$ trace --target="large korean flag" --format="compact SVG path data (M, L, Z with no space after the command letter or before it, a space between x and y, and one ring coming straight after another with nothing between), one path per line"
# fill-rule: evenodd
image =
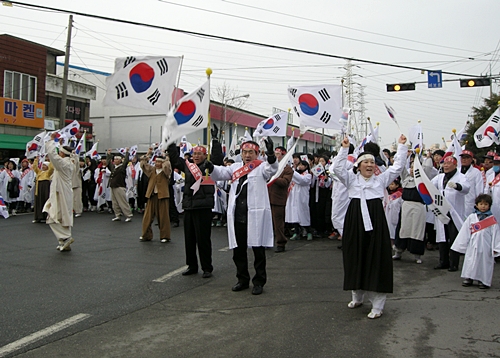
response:
M482 148L491 146L494 144L500 144L500 140L499 136L500 130L500 106L482 126L478 128L474 135L475 143L478 148Z
M177 102L176 106L171 109L167 115L163 130L163 148L165 149L179 138L203 128L207 128L208 120L208 114L210 102L210 82L208 79L203 85L181 99Z
M292 104L295 113L299 119L301 125L303 125L314 128L323 128L341 130L341 125L338 120L342 115L342 85L322 85L318 86L310 86L288 87L289 98Z
M115 73L106 79L106 95L104 99L104 105L109 105L113 106L122 105L137 108L146 109L160 113L166 114L169 110L172 96L181 59L181 57L151 56L145 56L141 57L135 57L117 58L115 61Z

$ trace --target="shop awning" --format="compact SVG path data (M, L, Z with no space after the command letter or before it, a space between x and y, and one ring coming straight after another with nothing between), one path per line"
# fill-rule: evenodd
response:
M27 142L28 142L33 139L33 137L27 136L16 135L6 134L0 134L0 149L12 149L25 150Z

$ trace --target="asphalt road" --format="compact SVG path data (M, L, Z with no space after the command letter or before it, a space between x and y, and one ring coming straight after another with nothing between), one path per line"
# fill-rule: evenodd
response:
M268 249L268 282L261 296L251 296L250 290L234 293L229 289L235 282L235 271L227 245L226 228L213 228L214 278L202 280L201 275L185 277L178 275L184 264L182 226L173 230L173 243L139 243L140 221L137 215L132 223L111 222L111 215L90 213L76 220L73 251L61 254L55 250L56 242L48 226L31 224L31 217L22 216L0 221L0 356L29 358L42 357L369 357L500 357L500 270L496 265L492 288L488 290L461 286L460 272L435 271L438 252L426 252L423 265L417 265L405 254L402 261L394 262L394 293L389 295L383 316L375 321L367 319L370 303L353 310L346 308L351 294L342 290L342 256L336 242L326 239L290 242L285 253L277 254ZM36 338L42 332L45 338Z

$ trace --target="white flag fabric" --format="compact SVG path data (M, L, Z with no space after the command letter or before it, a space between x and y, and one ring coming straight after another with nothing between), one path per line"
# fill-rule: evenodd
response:
M84 133L81 137L78 143L76 148L75 149L75 154L80 155L81 153L85 153L86 150L85 145L85 138L86 134Z
M175 106L168 113L163 129L163 142L165 149L179 138L203 128L207 128L208 122L208 116L210 101L210 82L208 79L205 83L194 91L180 99Z
M4 200L2 196L0 194L0 215L2 215L6 220L9 216L8 209Z
M138 145L134 145L130 147L129 152L129 160L133 160L131 159L134 158L137 154L138 149Z
M326 128L330 129L341 130L342 127L338 120L342 115L342 85L321 85L319 86L301 86L288 88L288 94L295 113L299 120L301 125L308 126L314 128Z
M339 122L341 125L343 131L346 132L347 132L347 130L349 122L349 117L351 113L351 108L345 107L344 107L342 111L341 116L339 120Z
M500 132L500 107L496 109L496 110L482 126L478 128L474 135L474 139L477 147L480 148L488 147L494 144L500 144L499 134Z
M321 163L316 164L311 170L312 174L316 177L317 177L323 173L325 169Z
M31 159L37 156L41 150L45 142L45 140L44 142L46 132L44 131L34 137L33 140L29 141L26 146L26 151L25 156L29 159Z
M65 143L68 143L70 139L76 135L79 131L80 130L80 126L79 121L75 120L69 124L63 128L62 128L60 132L62 136L66 139Z
M244 134L245 135L240 138L240 142L243 143L249 141L253 141L253 139L249 132L247 128L246 127Z
M238 141L237 136L237 131L235 127L234 129L232 139L230 145L229 151L227 154L228 158L231 159L235 160L236 156L237 144Z
M97 146L98 148L98 142L95 142L92 147L89 151L85 153L85 157L89 157L92 159L97 159L100 157L98 153Z
M115 73L106 79L106 95L104 99L104 105L112 105L117 106L122 105L137 108L145 109L165 114L169 111L173 92L181 60L181 57L156 56L140 56L136 57L131 56L124 58L117 58L115 61Z
M268 187L273 184L273 183L282 173L286 165L287 166L289 162L289 160L290 162L295 151L296 146L298 142L298 140L297 140L286 154L284 155L279 163L278 169L276 173L272 176L267 185ZM306 155L306 159L307 161L307 157Z
M292 130L292 136L288 139L287 144L287 152L289 152L294 145L295 138L294 137L294 133Z
M288 113L286 112L279 112L268 118L262 121L258 124L254 133L254 137L273 136L282 137L286 136L287 123Z
M447 215L451 208L451 206L447 200L432 183L428 178L425 173L418 158L416 158L414 162L414 175L416 187L422 199L432 213L444 224L448 224L450 219Z
M410 128L408 134L408 139L411 145L412 150L415 151L418 149L420 150L420 154L422 153L423 141L423 135L422 128L420 124L418 124L411 127Z
M186 153L191 153L192 148L192 144L187 141L187 137L185 136L183 136L180 142L180 146L179 144L180 149L180 153L183 158Z

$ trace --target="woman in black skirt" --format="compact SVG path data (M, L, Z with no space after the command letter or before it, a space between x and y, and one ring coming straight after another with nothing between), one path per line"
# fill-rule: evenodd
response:
M382 315L387 293L393 293L393 277L391 244L389 231L383 208L383 201L385 188L400 175L407 156L406 137L401 134L394 164L379 175L375 175L376 165L374 156L369 153L363 153L359 155L352 171L347 171L346 164L349 146L349 141L347 137L342 141L342 147L333 164L333 170L341 182L348 188L350 201L345 218L343 239L344 290L352 290L352 300L348 305L349 309L362 306L366 290L367 299L372 303L372 309L367 318L377 318Z
M47 217L47 213L42 211L46 201L48 200L50 192L50 187L51 179L54 169L54 168L50 162L43 162L40 170L39 165L38 158L36 158L33 164L33 169L36 174L35 196L34 207L34 218L33 223L45 222Z

